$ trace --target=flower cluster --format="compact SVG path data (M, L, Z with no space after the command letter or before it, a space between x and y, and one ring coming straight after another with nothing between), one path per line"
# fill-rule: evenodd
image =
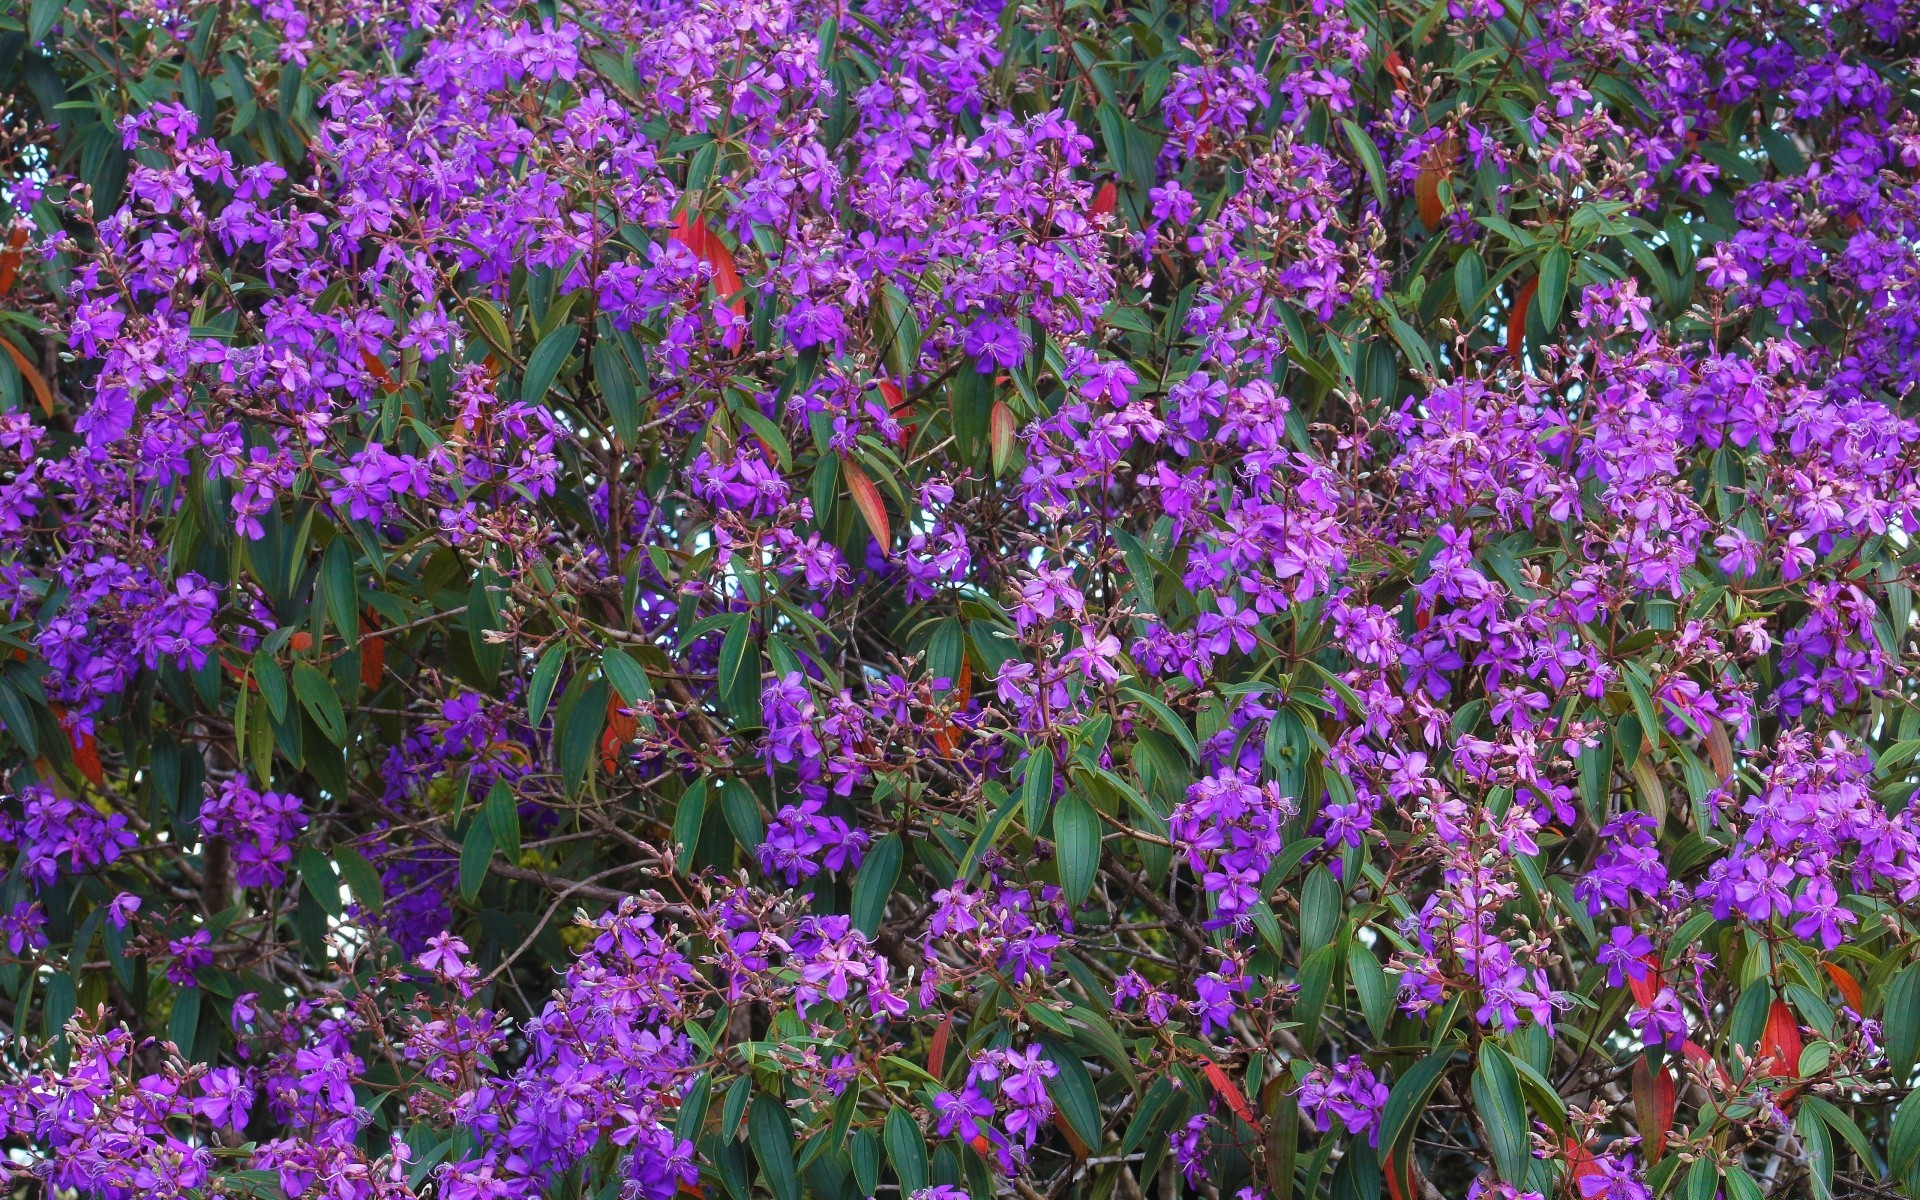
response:
M106 1200L265 1194L291 1200L1132 1198L1919 1195L1920 666L1920 7L1915 0L1584 0L1038 5L991 0L340 0L68 2L22 4L0 41L0 713L0 1125L17 1185Z

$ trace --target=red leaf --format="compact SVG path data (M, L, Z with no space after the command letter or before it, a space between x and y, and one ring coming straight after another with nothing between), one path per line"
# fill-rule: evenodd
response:
M1204 1071L1206 1078L1233 1112L1250 1126L1258 1126L1251 1108L1238 1087L1222 1068L1210 1061L1206 1061Z
M617 696L610 696L607 705L606 728L602 738L602 765L611 774L617 766L619 749L634 738L637 727L637 720L629 710L625 709Z
M1001 474L1010 458L1017 424L1013 411L1004 401L996 401L990 410L989 437L993 467L996 475Z
M1769 1073L1776 1077L1796 1077L1803 1045L1798 1022L1791 1008L1783 1001L1775 1000L1770 1009L1761 1045L1761 1054L1775 1059Z
M1387 1154L1384 1165L1384 1179L1390 1200L1416 1200L1420 1193L1417 1183L1417 1167L1407 1147L1393 1149Z
M1647 1152L1647 1163L1657 1163L1663 1155L1668 1135L1672 1128L1677 1099L1675 1084L1669 1068L1663 1064L1656 1073L1644 1055L1636 1060L1633 1070L1633 1090L1637 1124Z
M952 1028L952 1018L949 1014L942 1022L932 1038L928 1062L928 1073L938 1080L943 1076L945 1059Z
M1570 1175L1576 1182L1588 1178L1604 1178L1605 1173L1596 1161L1594 1155L1581 1143L1569 1138L1564 1143Z
M890 555L891 534L890 523L882 498L877 488L859 466L850 459L842 457L842 466L849 494L873 536L880 545L883 555Z
M733 255L721 239L710 230L701 216L690 217L684 210L668 238L682 244L712 268L714 290L717 298L727 302L735 315L744 315L746 307L742 281L737 271Z
M304 630L294 632L289 643L291 649L296 652L304 652L310 649L314 643L311 633Z
M369 372L382 387L385 393L391 395L401 390L401 386L388 366L372 351L362 348L360 353L363 363Z
M1066 1119L1062 1111L1055 1107L1053 1114L1053 1124L1065 1137L1069 1146L1076 1158L1083 1159L1089 1155L1089 1149Z
M990 1144L985 1134L976 1134L971 1140L970 1144L976 1153L984 1158L989 1154Z
M1098 216L1112 214L1117 207L1117 189L1113 181L1106 181L1097 191L1089 211L1089 216Z
M1533 298L1538 286L1538 278L1534 277L1521 286L1514 300L1508 321L1507 344L1510 354L1517 364L1521 358L1524 342L1527 318Z
M1650 954L1643 959L1648 968L1643 978L1635 979L1630 976L1628 980L1629 987L1638 1005L1642 1008L1650 1008L1662 987L1659 959L1654 955Z
M0 348L4 348L32 389L44 413L51 417L54 407L52 393L45 379L22 352L8 338L0 337Z
M384 680L386 642L384 638L367 636L375 630L375 625L363 616L360 626L360 675L362 687L369 692L377 691Z
M1849 971L1837 964L1829 962L1824 965L1826 971L1848 1005L1857 1013L1865 1011L1861 986Z
M902 423L897 439L900 449L905 453L910 443L917 425L905 421L905 417L911 413L913 404L904 397L901 387L888 380L880 379L876 383L890 416Z
M76 766L87 780L97 787L104 786L104 770L98 754L96 741L92 732L78 731L72 735L72 757ZM56 705L50 707L57 721L64 727L67 719L66 711Z
M11 231L7 239L5 251L0 251L0 295L4 295L11 287L15 279L18 268L24 260L24 249L29 233L26 224L18 224Z

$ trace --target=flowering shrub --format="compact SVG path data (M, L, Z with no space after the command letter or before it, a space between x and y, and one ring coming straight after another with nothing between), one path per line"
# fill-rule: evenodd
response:
M15 1180L102 1200L963 1197L1696 1200L1919 1194L1920 702L1911 671L1920 510L1920 105L1914 0L1291 0L1269 4L751 0L271 0L263 5L31 0L0 17L0 736L1 1128Z

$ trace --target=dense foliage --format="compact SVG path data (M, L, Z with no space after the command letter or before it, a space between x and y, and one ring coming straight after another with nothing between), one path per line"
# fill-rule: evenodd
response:
M1920 7L1911 0L1140 0L473 0L18 0L0 11L0 933L0 1127L19 1194L443 1200L885 1197L1703 1200L1920 1194L1920 708L1912 590L1920 567Z

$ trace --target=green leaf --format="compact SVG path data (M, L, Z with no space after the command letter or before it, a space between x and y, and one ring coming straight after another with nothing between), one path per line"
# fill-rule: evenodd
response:
M1376 198L1382 209L1388 208L1389 200L1385 170L1377 147L1361 127L1351 119L1342 118L1341 124L1348 139L1365 170Z
M711 1099L711 1086L709 1072L703 1071L684 1088L676 1124L676 1134L679 1138L697 1143L704 1126Z
M1904 1082L1909 1078L1916 1059L1916 1050L1920 1045L1920 962L1905 968L1888 987L1882 1014L1882 1022L1892 1078Z
M529 724L536 729L542 724L561 670L565 662L567 649L565 641L557 641L544 651L533 672L529 683L527 703Z
M755 851L765 838L764 818L757 799L750 786L739 780L728 781L715 779L712 787L719 791L723 815L736 840L742 848L750 852Z
M628 707L634 707L653 700L654 696L649 679L644 670L625 651L610 645L602 653L602 669L614 690Z
M1387 318L1390 332L1411 364L1430 377L1437 374L1437 365L1433 357L1432 351L1425 338L1397 314L1389 312Z
M510 362L519 362L512 349L512 338L505 319L500 310L487 300L477 296L468 296L464 302L464 307L473 320L481 337L498 353Z
M1052 796L1054 773L1054 762L1051 750L1042 745L1026 759L1026 768L1022 786L1022 792L1026 823L1030 832L1037 836L1044 826Z
M876 1193L880 1178L881 1150L879 1139L875 1137L871 1130L865 1128L854 1131L850 1138L849 1155L853 1176L860 1195L871 1197Z
M1567 293L1571 263L1569 252L1563 245L1556 245L1543 257L1535 300L1535 309L1543 329L1552 331L1558 323L1561 307Z
M929 1170L925 1139L919 1126L903 1107L895 1105L890 1110L885 1122L884 1135L887 1153L899 1181L901 1195L910 1196L926 1187Z
M615 345L610 340L602 340L595 345L592 354L593 370L615 431L622 443L630 446L637 439L639 420L638 399L631 370Z
M1184 721L1163 701L1136 687L1122 685L1119 689L1121 694L1149 709L1155 716L1160 727L1178 742L1191 761L1198 761L1200 754L1198 744Z
M358 850L350 846L336 846L332 855L342 878L351 890L356 900L368 910L379 914L384 908L384 893L379 874Z
M793 470L792 450L785 436L778 426L756 408L748 406L740 409L738 415L754 432L761 442L774 452L783 473Z
M1173 1094L1170 1077L1163 1073L1156 1076L1141 1099L1139 1108L1122 1138L1120 1152L1123 1156L1132 1154L1148 1138L1160 1133L1161 1119Z
M486 877L495 846L491 822L482 814L477 814L470 823L462 845L458 876L460 894L469 904L475 900Z
M302 846L297 855L303 883L329 917L340 920L344 912L333 864L324 853L311 846Z
M1471 1089L1475 1104L1489 1139L1489 1148L1501 1177L1517 1186L1524 1185L1533 1161L1529 1146L1529 1127L1518 1074L1512 1061L1498 1045L1489 1041L1481 1043L1478 1066L1472 1080Z
M776 1200L799 1200L800 1190L793 1157L792 1130L783 1104L774 1096L762 1094L754 1098L749 1119L750 1142L766 1183Z
M1046 1055L1054 1064L1057 1072L1046 1084L1050 1096L1070 1127L1089 1150L1096 1151L1101 1147L1103 1126L1096 1090L1083 1061L1067 1047L1050 1037L1042 1037Z
M888 900L892 894L904 856L904 846L898 833L890 833L876 841L868 851L855 875L850 908L850 916L855 927L868 936L872 936L879 926Z
M1087 900L1098 873L1101 848L1101 820L1092 807L1078 792L1069 791L1059 800L1054 816L1054 826L1062 888L1069 905L1076 909Z
M1920 1091L1909 1092L1895 1111L1889 1137L1887 1158L1889 1179L1902 1179L1920 1158Z
M32 0L29 11L27 38L28 44L37 45L43 42L65 11L67 0Z
M676 848L676 866L682 876L691 875L693 861L705 819L709 780L703 777L686 790L678 804L674 825L674 840Z
M293 668L293 687L303 706L326 737L338 747L346 744L346 724L338 698L331 684L319 670L306 662L297 662Z
M496 781L490 789L485 802L484 816L490 826L494 842L509 863L517 863L521 854L521 832L518 802L511 788L503 781Z
M1300 940L1304 953L1316 950L1330 942L1339 926L1342 913L1342 893L1338 883L1325 866L1317 866L1308 873L1300 898Z
M743 685L751 685L754 699L758 698L759 666L757 650L752 652L750 616L744 612L735 615L729 622L720 652L718 670L719 693L724 698L733 698Z
M178 990L175 994L168 1024L168 1037L179 1049L183 1055L192 1055L202 1002L202 995L198 986L188 986Z
M1386 1028L1393 1015L1395 989L1373 950L1355 941L1348 949L1348 975L1353 984L1369 1028L1377 1040L1384 1038Z
M576 791L582 786L598 752L600 738L605 725L608 688L603 677L587 678L587 672L579 671L569 685L556 714L554 739L558 746L558 763L569 793Z
M1871 1142L1851 1117L1830 1102L1817 1096L1807 1095L1800 1097L1803 1110L1815 1114L1848 1143L1864 1164L1874 1165L1875 1157Z
M1409 1068L1394 1083L1394 1090L1386 1095L1386 1108L1380 1109L1380 1144L1389 1156L1413 1136L1427 1107L1427 1099L1440 1084L1440 1078L1453 1063L1453 1046L1442 1046Z
M330 618L348 647L357 646L359 629L358 592L354 569L353 553L345 536L336 536L323 555L321 579Z

